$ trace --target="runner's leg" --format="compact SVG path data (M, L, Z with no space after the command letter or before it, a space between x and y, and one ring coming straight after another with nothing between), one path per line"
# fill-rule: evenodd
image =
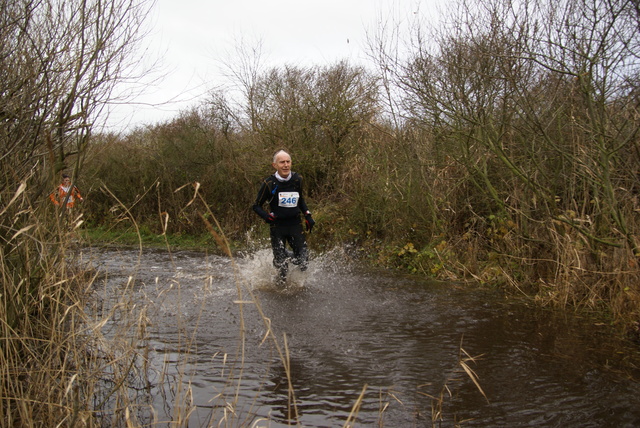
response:
M306 270L308 266L308 250L306 242L304 235L302 231L302 226L303 225L299 224L294 227L290 236L291 240L289 242L293 249L294 259L294 264L298 265L302 271Z
M271 231L271 244L274 258L273 259L273 264L278 271L278 281L285 282L288 271L287 252L285 246L285 237L280 229L272 226Z

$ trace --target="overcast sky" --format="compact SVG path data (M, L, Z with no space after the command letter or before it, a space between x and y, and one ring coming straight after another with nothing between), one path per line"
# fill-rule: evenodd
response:
M272 66L286 64L307 65L329 65L346 58L353 63L365 62L366 32L374 28L381 19L392 18L407 19L419 8L422 13L435 4L435 0L182 0L157 0L149 20L149 33L143 44L149 47L142 57L146 65L158 58L162 59L157 73L147 74L148 81L157 80L154 85L147 85L144 94L135 97L135 102L114 107L109 117L109 129L115 131L131 129L137 126L162 122L177 116L178 112L196 104L205 97L207 91L222 83L220 61L226 61L242 39L246 45L255 46L261 41L265 65Z

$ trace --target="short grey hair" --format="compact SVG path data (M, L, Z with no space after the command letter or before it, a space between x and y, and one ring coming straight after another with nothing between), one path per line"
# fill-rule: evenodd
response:
M284 149L280 149L275 152L273 156L273 163L276 163L277 156L282 153L284 153L290 156L290 154L286 151Z

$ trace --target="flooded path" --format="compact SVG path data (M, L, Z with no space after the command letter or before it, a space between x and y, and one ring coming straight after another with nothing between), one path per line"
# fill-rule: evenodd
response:
M357 427L421 427L440 426L487 427L491 426L624 427L640 426L640 358L636 349L622 347L601 328L578 318L508 300L492 290L477 290L358 268L339 252L314 258L307 273L294 272L295 281L285 291L273 288L269 251L234 260L198 253L145 251L85 249L82 259L105 275L95 285L101 313L106 313L124 300L128 302L107 327L117 331L117 323L127 317L147 319L143 341L150 368L158 374L151 379L155 420L150 426L161 426L185 408L192 408L188 426L339 427L349 421ZM279 353L287 353L292 389ZM465 367L477 375L477 386ZM267 335L269 326L277 342ZM295 407L289 390L295 394Z

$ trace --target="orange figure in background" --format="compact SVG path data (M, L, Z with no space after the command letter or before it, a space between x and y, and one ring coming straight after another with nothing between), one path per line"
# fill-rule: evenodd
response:
M77 199L79 202L84 200L81 195L79 190L76 186L72 186L70 177L66 174L62 174L62 182L49 196L52 202L57 206L61 206L66 202L66 207L72 209Z

